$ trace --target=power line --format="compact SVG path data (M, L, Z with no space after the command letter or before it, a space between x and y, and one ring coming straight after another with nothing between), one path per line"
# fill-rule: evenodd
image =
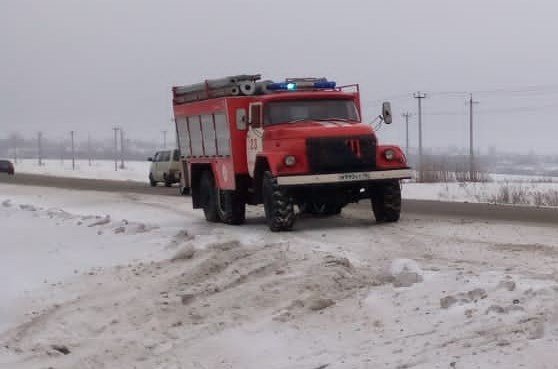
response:
M503 87L488 89L481 89L465 91L454 90L452 91L431 91L428 93L429 97L439 97L443 96L456 97L465 97L472 93L476 95L497 95L520 94L530 94L547 95L558 94L558 84L547 84L543 85L532 85L512 87ZM398 100L406 98L409 98L413 95L409 93L402 93L380 98L363 100L363 102L375 102L389 100Z
M526 106L506 108L483 109L478 111L479 114L501 114L517 112L535 112L541 110L554 109L558 108L558 104L546 104L548 105L530 106ZM464 111L455 110L453 111L437 111L432 112L424 113L424 115L429 116L462 116L467 113Z
M412 93L405 93L403 94L398 94L375 99L368 99L362 100L362 102L367 103L373 103L386 101L395 100L399 100L412 98Z
M507 94L522 93L543 92L545 91L551 93L558 93L558 84L551 84L547 85L537 85L525 86L506 88L501 88L478 90L471 91L476 94ZM551 91L554 89L555 91Z

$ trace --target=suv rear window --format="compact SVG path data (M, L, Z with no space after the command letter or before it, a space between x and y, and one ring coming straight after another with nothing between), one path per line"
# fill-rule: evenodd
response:
M0 160L0 169L6 169L10 168L11 164L9 161L4 160Z
M166 162L170 160L170 151L163 151L159 153L159 156L158 161L162 162Z

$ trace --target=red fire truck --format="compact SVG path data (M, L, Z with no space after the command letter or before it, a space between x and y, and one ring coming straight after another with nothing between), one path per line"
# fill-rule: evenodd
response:
M260 81L260 75L240 75L202 82L194 85L173 87L173 103L178 143L181 155L182 186L190 190L194 208L202 208L207 221L241 225L245 220L245 206L263 203L267 224L272 231L291 230L295 221L295 210L322 216L339 214L345 205L364 199L371 199L372 211L378 222L393 222L399 219L401 207L400 180L412 176L401 148L391 145L379 145L373 127L362 120L358 85L337 87L335 83L324 78L287 79L283 82ZM387 123L391 122L389 103L385 103L381 118Z

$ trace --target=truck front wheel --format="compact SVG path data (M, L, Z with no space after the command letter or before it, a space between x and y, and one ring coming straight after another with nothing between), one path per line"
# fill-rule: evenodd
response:
M373 186L370 190L371 192L371 199L373 212L377 222L395 222L399 220L401 208L401 189L399 181L389 181L387 182L383 182Z
M262 191L265 214L267 223L271 231L275 232L291 230L294 224L295 218L293 199L285 193L286 192L278 187L277 180L270 172L266 171L263 176Z
M217 205L217 190L212 173L207 170L202 173L200 180L200 186L201 198L203 206L204 214L207 221L212 222L219 222L220 220Z

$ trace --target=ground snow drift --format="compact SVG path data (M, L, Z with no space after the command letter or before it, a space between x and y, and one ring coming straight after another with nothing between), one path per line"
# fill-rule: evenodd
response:
M297 232L275 234L268 231L259 208L249 209L251 223L238 227L207 223L188 203L178 207L172 198L91 193L51 190L38 197L29 190L2 185L0 218L18 234L28 231L29 220L43 233L44 245L37 245L33 238L12 236L25 255L4 279L19 277L35 287L27 298L3 293L2 298L26 314L14 315L9 328L0 334L0 368L243 368L431 368L553 368L558 356L558 281L556 277L557 248L554 243L558 234L552 227L523 226L516 224L491 224L453 219L444 220L404 219L395 224L375 225L367 217L351 214L321 219L301 218ZM41 260L67 272L58 274L44 268L50 282L38 289L41 274L32 272ZM29 250L39 253L40 260L29 261ZM10 258L19 255L10 247L2 250ZM7 264L3 258L0 270L6 270ZM68 270L81 263L77 273ZM124 250L128 255L122 256L115 250Z

